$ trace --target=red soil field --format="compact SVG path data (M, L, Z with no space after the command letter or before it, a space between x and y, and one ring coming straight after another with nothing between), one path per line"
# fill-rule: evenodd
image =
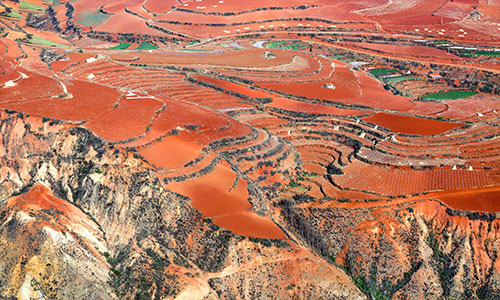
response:
M500 190L500 186L496 185L497 186L474 188L475 189L455 190L438 193L431 193L425 197L437 198L453 208L462 210L490 212L496 212L500 211Z
M220 224L230 230L249 236L263 238L284 238L284 235L274 223L266 218L259 217L250 212L251 206L248 200L247 182L240 178L235 188L231 187L236 177L236 175L227 162L221 162L213 171L202 177L190 179L183 182L174 182L167 185L167 188L175 192L185 195L192 199L193 207L201 211L203 215L209 217L220 218Z
M265 91L255 90L242 85L226 81L204 76L192 76L200 81L203 81L209 83L214 84L227 90L240 93L248 96L252 98L262 98L271 97L271 94Z
M12 109L36 115L64 120L75 121L87 120L92 118L96 118L101 114L111 109L119 98L121 96L114 89L87 82L75 80L70 83L66 82L68 90L73 96L73 98L53 99L48 98L30 101L20 102L7 102L0 104L2 108ZM21 85L19 85L12 88L17 88Z
M449 2L444 6L440 9L435 12L434 14L438 16L442 16L457 19L462 19L472 12L475 3L460 3L456 1L452 2ZM477 2L475 1L469 1L472 2Z
M411 103L409 98L394 95L383 88L380 82L363 72L353 71L349 70L346 65L342 64L336 64L332 77L320 82L302 83L259 83L260 86L290 94L312 98L316 98L341 102L345 104L349 104L362 105L377 108L406 111L412 109L415 105ZM327 83L332 83L336 88L332 90L324 87Z
M172 130L180 126L180 130L184 130L186 125L195 125L199 127L193 133L190 139L204 145L217 139L243 136L250 133L251 129L247 126L223 114L186 102L163 97L161 100L165 103L166 107L151 124L151 129L146 136L135 142L127 143L126 146L139 146L158 138L167 132ZM191 87L187 86L189 90L197 90L202 87L195 86Z
M380 166L371 165L355 161L344 168L345 175L333 177L340 186L353 188L359 190L366 190L376 192L385 195L406 195L428 191L437 191L455 189L466 189L490 185L498 183L498 177L486 170L476 170L470 171L463 169L454 170L448 169L419 170L409 169L398 169Z
M447 105L443 103L431 102L426 102L414 101L414 102L417 106L413 109L407 112L416 115L434 116L439 114L448 110L448 106Z
M227 138L232 138L241 137L247 135L251 133L251 128L244 124L234 119L221 114L220 113L220 117L227 123L221 128L214 127L204 132L197 131L195 141L202 144L207 144L216 140Z
M146 25L146 20L140 18L131 14L124 12L120 12L110 17L107 21L100 25L94 27L95 30L102 31L124 33L137 33L144 34L159 35L161 32L147 26Z
M444 112L437 115L447 118L466 118L477 115L477 113L487 114L488 112L492 112L493 110L500 111L500 100L492 98L488 99L468 98L467 99L447 100L442 102L446 104L450 107Z
M430 15L441 8L449 1L447 0L424 0L416 5L408 9L393 13L372 17L372 19L385 23L389 23L395 19L403 19L411 17L425 17Z
M123 11L126 7L127 2L121 0L117 0L115 1L111 1L105 4L103 8L103 10L109 13L117 13Z
M156 166L166 169L173 169L181 167L190 161L194 160L200 153L202 149L201 145L186 140L185 134L181 134L180 136L171 136L164 139L163 140L145 148L138 152L150 162ZM182 152L178 150L182 148Z
M372 113L372 111L354 110L342 109L334 107L318 104L309 103L303 102L282 98L277 98L279 99L274 99L272 103L266 105L267 107L271 107L283 109L293 111L315 114L343 115L347 116L358 115L364 115Z
M464 126L460 123L451 123L434 120L425 119L414 117L383 113L377 113L372 116L363 118L364 121L377 124L398 133L413 134L423 135L424 136L440 134L457 127Z
M348 43L351 45L362 48L367 49L374 50L387 53L405 55L416 57L429 57L445 59L456 59L460 60L461 58L454 55L438 49L429 47L419 46L410 46L390 45L384 44L362 43Z
M0 60L0 84L4 85L7 81L12 80L18 80L21 76L21 74L12 68L12 64L10 61L6 60Z
M278 10L265 10L249 12L237 15L226 16L197 14L180 11L174 11L159 17L156 19L164 21L191 22L197 24L211 24L215 23L224 24L229 24L241 22L249 22L284 19L303 18L312 18L325 19L329 21L342 22L350 21L353 22L359 22L374 23L370 20L357 14L351 13L338 6L329 5L310 8L305 10L297 10L289 8ZM170 25L166 24L164 25L168 27ZM200 6L199 4L195 4L196 6Z
M29 77L16 81L17 85L12 87L2 89L2 96L0 100L0 103L17 102L47 98L64 93L62 87L52 78L51 78L31 72L19 67L16 70L23 73Z
M2 38L1 41L5 44L7 48L6 51L7 51L5 57L8 59L14 60L15 58L20 57L23 55L23 54L17 43L12 40L6 38Z
M295 54L290 51L286 51L272 50L277 57L273 59L267 59L263 56L267 49L246 49L236 51L213 54L195 54L187 52L183 53L158 55L153 53L114 53L109 55L112 59L121 60L129 60L139 57L137 63L156 64L198 65L205 65L213 67L221 66L242 67L254 67L256 68L277 66L284 64L289 63Z
M71 53L66 54L65 58L62 60L58 60L52 63L51 66L54 71L59 72L63 70L66 67L72 64L85 61L87 59L94 56L93 54L89 53L69 52Z
M190 2L186 1L182 2L189 4L186 6L179 4L175 6L182 8L199 11L208 12L233 12L235 13L243 11L253 10L258 8L279 7L287 8L288 7L292 7L300 5L321 5L330 4L335 1L321 0L292 0L288 1L280 0L272 0L274 1L266 0L262 0L247 2L237 1L233 1L229 0L222 3L219 2L219 0L204 0L203 2L199 3L191 1ZM205 6L205 9L196 9L197 6L201 7ZM216 5L219 7L212 7Z
M91 130L103 139L110 141L119 141L128 139L139 136L145 132L147 127L151 122L157 111L162 107L162 103L160 101L152 99L136 99L130 100L126 99L122 99L117 107L110 111L96 118L94 118L85 124L85 127Z
M225 228L230 228L234 234L263 238L274 239L285 239L286 235L274 223L271 219L257 215L255 212L247 211L238 213L214 217L214 222L215 224Z
M179 3L178 1L172 0L151 0L143 1L141 0L140 3L143 3L144 6L147 10L153 12L151 13L161 14L165 13L171 10L172 6ZM206 6L206 3L202 4ZM182 7L184 6L180 5L178 6ZM136 1L134 2L138 2L140 1Z

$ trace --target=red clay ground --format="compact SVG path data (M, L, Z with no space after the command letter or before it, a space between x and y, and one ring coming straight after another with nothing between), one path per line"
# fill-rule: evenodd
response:
M363 118L364 121L377 124L381 126L389 129L395 132L409 134L416 134L426 136L440 134L454 128L457 128L464 125L461 123L452 123L440 121L407 116L384 113L377 113L374 115L369 117Z
M167 188L175 192L185 195L192 199L193 207L201 211L205 217L214 217L214 223L231 230L235 233L260 238L285 238L284 234L270 219L258 216L256 213L250 211L251 205L248 200L247 182L240 178L238 184L233 189L231 186L236 177L229 164L223 162L216 166L214 171L209 173L202 177L190 179L182 182L176 182L168 184Z
M451 207L456 209L473 211L494 212L500 211L500 190L500 186L496 185L497 186L484 187L461 190L454 190L437 193L431 193L426 197L436 198L444 202Z
M136 137L146 132L148 126L152 121L157 111L162 107L162 103L160 101L152 99L135 99L131 100L127 99L122 99L117 107L109 112L102 115L98 118L94 118L85 124L85 127L91 130L99 136L109 141L121 141Z
M405 55L416 57L428 57L444 59L449 60L461 60L461 58L449 53L445 51L434 48L421 46L410 46L390 45L384 44L362 43L350 43L347 45L352 45L358 47L377 51L381 52L394 54Z
M362 115L366 115L372 113L372 111L364 110L354 110L342 109L334 107L318 104L309 103L292 100L284 98L277 98L279 99L274 99L272 103L266 105L267 107L271 107L278 108L291 111L302 112L313 114L319 114L340 115L349 116Z
M74 206L63 200L54 196L48 188L41 184L36 184L26 193L19 196L12 197L7 200L7 207L27 212L31 211L52 210L56 213L57 222L53 222L53 224L65 225L78 224L88 218L83 212ZM59 230L63 228L54 228L53 229Z
M179 136L171 136L166 138L161 141L156 143L141 150L138 152L150 162L156 166L169 170L181 167L190 161L194 160L200 153L203 147L198 144L185 140L190 137L183 137L188 134L182 134ZM182 152L178 150L182 148Z

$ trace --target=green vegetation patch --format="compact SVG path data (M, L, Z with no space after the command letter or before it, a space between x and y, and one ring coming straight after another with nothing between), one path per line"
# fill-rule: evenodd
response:
M386 75L394 74L398 72L397 70L391 69L373 69L368 71L373 75L378 77Z
M433 44L439 45L444 44L449 44L449 41L443 40L435 40L437 41L433 41Z
M451 90L453 91L441 92L433 93L424 95L423 98L426 99L436 100L451 99L457 99L469 97L478 94L478 92L472 91Z
M19 7L24 9L40 11L44 11L45 9L43 7L33 4L23 1L22 0L19 4Z
M276 41L269 43L265 45L266 48L270 48L274 49L283 48L281 47L282 45L287 43L287 41Z
M269 43L265 45L266 48L275 49L300 50L309 47L309 44L303 42L299 40L287 41L288 40L283 40L281 41L276 41Z
M295 43L288 45L287 44L284 48L283 46L284 49L297 50L305 48L309 46L308 44L304 43L300 42L302 43Z
M91 27L92 26L97 26L102 24L108 20L111 16L111 15L102 13L98 10L94 10L96 11L90 11L82 12L77 20L80 24Z
M476 50L478 51L468 50L458 50L462 55L476 57L483 56L496 57L500 57L500 52L490 51L484 51Z
M398 77L393 77L384 79L389 82L399 83L404 81L411 80L417 80L422 79L418 77L406 76L400 76Z
M22 17L22 15L17 10L13 10L9 7L7 7L1 14L0 12L0 16L5 16L13 18L21 19Z
M141 42L140 46L135 49L140 50L151 50L156 49L158 48L154 45L150 43L146 42Z
M68 46L63 44L55 43L51 41L35 36L32 36L29 40L30 43L47 46L57 47L61 47L66 48L70 46Z
M180 49L180 51L196 52L200 52L201 50L201 52L214 51L211 49Z
M120 50L127 49L129 47L130 47L131 44L129 43L120 43L120 44L110 48L111 49L116 49Z
M185 46L187 47L195 44L199 42L197 41L193 41L189 43ZM223 45L225 45L224 43Z

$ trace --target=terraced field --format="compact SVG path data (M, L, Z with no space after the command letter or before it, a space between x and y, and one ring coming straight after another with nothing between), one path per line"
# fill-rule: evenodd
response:
M500 29L494 10L500 6L479 1L226 1L80 1L25 1L0 3L0 116L9 123L0 128L10 134L0 137L0 182L0 191L10 191L13 202L50 195L47 211L66 198L90 197L92 203L78 203L78 213L97 203L106 207L85 221L102 231L97 221L118 211L135 210L118 220L104 221L102 240L111 235L117 242L113 255L123 256L118 248L134 251L127 259L136 263L146 254L155 259L141 277L124 281L134 270L93 248L91 256L111 269L106 279L127 291L126 297L141 296L139 288L128 290L129 282L144 287L150 272L159 280L145 288L148 296L168 294L158 287L161 280L175 282L177 299L259 299L254 285L244 280L247 271L263 282L290 273L286 286L270 288L269 299L415 299L465 297L483 299L500 291L495 282L500 273L497 241L500 188L500 69L496 55L470 55L499 52ZM145 215L159 224L154 235L119 227L137 238L122 242L112 223L131 224ZM124 184L110 203L97 201L108 188L111 163L115 178L154 185L154 191ZM292 271L303 257L311 269L331 268L343 278L330 295L322 286L336 285L336 278ZM75 132L83 132L103 146L91 148L73 145ZM22 182L27 178L51 186L57 197L37 184L31 196L15 197L31 186ZM226 258L209 266L200 265L196 250L211 259L229 248ZM62 154L40 154L39 148L49 147L41 137L47 137ZM76 161L78 172L72 175L58 175L66 162ZM162 235L175 220L176 234L191 232L181 240ZM291 263L258 276L265 265ZM94 183L87 195L80 183L86 178ZM9 210L27 210L25 203L5 206ZM170 260L151 256L153 251L176 257ZM35 169L24 169L30 159L38 159ZM122 204L133 193L139 194L134 203ZM177 206L155 199L167 195ZM56 135L65 130L73 132L63 140ZM78 180L78 190L63 180ZM61 169L46 165L52 158ZM429 287L423 277L439 283ZM126 179L131 170L138 170L132 179ZM143 211L153 202L157 210ZM299 287L294 280L311 284ZM90 154L81 158L82 148ZM252 292L241 289L251 284Z

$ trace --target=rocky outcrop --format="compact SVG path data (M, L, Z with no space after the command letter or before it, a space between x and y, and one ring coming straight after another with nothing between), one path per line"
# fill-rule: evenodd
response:
M498 282L498 256L499 244L495 241L500 223L498 219L488 217L479 218L450 215L451 211L438 201L429 199L397 204L375 205L367 205L356 208L343 208L333 204L328 207L312 204L294 205L288 202L283 210L283 215L291 228L321 254L345 269L354 279L358 287L374 299L405 299L482 298L500 293Z

